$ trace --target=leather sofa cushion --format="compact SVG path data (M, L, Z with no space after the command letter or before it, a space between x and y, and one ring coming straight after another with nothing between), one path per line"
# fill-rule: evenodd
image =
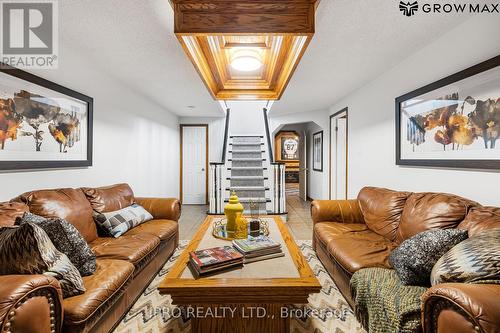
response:
M90 203L92 207L96 212L103 213L116 211L134 204L134 193L128 184L117 184L111 186L95 188L82 188L83 191Z
M117 238L108 237L98 238L91 243L90 244L91 247L98 259L112 259L125 260L135 265L139 264L140 261L157 248L161 240L156 236L149 234L137 234L135 235L124 235Z
M121 291L122 286L132 277L134 271L134 267L131 263L121 260L98 259L96 272L90 276L82 277L86 291L84 294L64 299L63 303L64 313L64 321L65 325L77 325L87 320L101 307L106 306L106 302L116 293Z
M317 223L314 227L314 232L318 240L324 243L328 251L343 268L352 274L362 268L373 267L382 267L391 268L388 259L391 250L397 246L386 238L368 229L366 226L358 224L350 224L331 222L325 222L323 223Z
M469 237L475 236L483 231L496 228L500 228L500 207L484 207L481 206L477 207L473 207L463 221L459 224L458 228L464 230L468 230Z
M413 193L408 198L402 213L401 222L398 228L397 239L399 243L423 231L433 229L456 228L464 219L471 207L478 205L477 203L461 197L450 194L442 193Z
M161 242L169 239L177 233L178 233L178 223L174 221L168 220L162 220L158 219L156 220L152 220L141 224L135 227L128 231L123 235L128 236L146 234L150 234L160 238Z
M358 195L359 204L368 228L378 234L392 241L396 241L396 234L400 221L402 212L410 192L400 192L382 188L370 187L364 187Z
M27 205L23 203L19 202L5 202L0 204L0 227L6 226L10 226L14 225L17 217L23 217L24 213L30 211Z
M74 225L82 235L88 244L97 238L97 231L95 223L93 219L93 210L82 191L78 189L62 188L63 189L45 190L35 191L24 193L13 201L23 202L28 205L31 213L48 218L62 218Z
M314 227L314 231L317 239L324 244L326 248L332 239L337 239L341 237L348 237L349 234L353 234L358 233L369 231L369 230L365 224L352 223L330 222L319 222Z

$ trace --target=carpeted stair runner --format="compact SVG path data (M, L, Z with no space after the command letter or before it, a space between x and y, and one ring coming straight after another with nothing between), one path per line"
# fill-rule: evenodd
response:
M263 143L263 137L259 136L230 136L231 142L229 148L231 168L228 168L229 172L230 187L226 191L228 197L229 192L235 190L245 209L245 213L250 213L250 202L256 202L260 214L267 214L266 202L270 201L266 196L267 189L265 183L267 170L264 166L265 156L265 146Z

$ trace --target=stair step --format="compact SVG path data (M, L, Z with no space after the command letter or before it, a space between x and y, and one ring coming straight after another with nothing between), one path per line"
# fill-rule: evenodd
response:
M266 167L262 167L246 166L242 166L240 167L230 167L226 169L229 170L267 170L267 168Z
M242 203L248 203L252 202L263 203L271 202L271 199L265 198L239 198L239 201ZM229 202L229 199L225 199L224 202Z
M267 180L268 178L269 177L259 176L230 176L232 177L227 177L227 180Z
M231 154L238 153L263 153L267 152L264 150L229 150L229 153L233 153Z
M226 188L226 191L248 191L264 191L269 190L269 188L264 186L233 186Z
M266 161L266 159L264 158L230 158L232 159L228 159L228 161L232 161L249 162L262 161Z
M243 142L239 143L229 143L229 145L240 146L250 146L263 145L266 143L254 143Z
M257 214L259 215L257 216L270 215L271 215L269 211L263 210L259 210ZM251 218L252 214L252 212L249 210L245 210L244 209L243 214L246 216L250 218ZM256 213L254 212L253 212L254 215Z

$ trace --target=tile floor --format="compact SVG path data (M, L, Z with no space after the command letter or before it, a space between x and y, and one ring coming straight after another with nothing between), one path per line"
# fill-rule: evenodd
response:
M310 240L312 236L312 221L310 215L310 201L304 201L297 195L293 194L291 195L287 195L287 206L288 214L286 217L287 224L296 240ZM182 205L182 214L179 222L180 232L180 239L191 239L195 233L200 224L205 220L208 207L204 205Z

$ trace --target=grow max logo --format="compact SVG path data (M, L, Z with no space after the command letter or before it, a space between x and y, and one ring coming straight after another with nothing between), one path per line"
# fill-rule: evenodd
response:
M408 2L400 1L399 7L400 11L402 11L405 16L411 16L415 14L418 9L419 6L417 1L416 1L412 3Z
M457 4L447 3L443 4L439 3L424 3L421 7L422 13L500 13L499 3L465 3ZM399 9L404 15L409 17L415 15L419 8L419 5L417 1L412 2L410 1L399 1Z

